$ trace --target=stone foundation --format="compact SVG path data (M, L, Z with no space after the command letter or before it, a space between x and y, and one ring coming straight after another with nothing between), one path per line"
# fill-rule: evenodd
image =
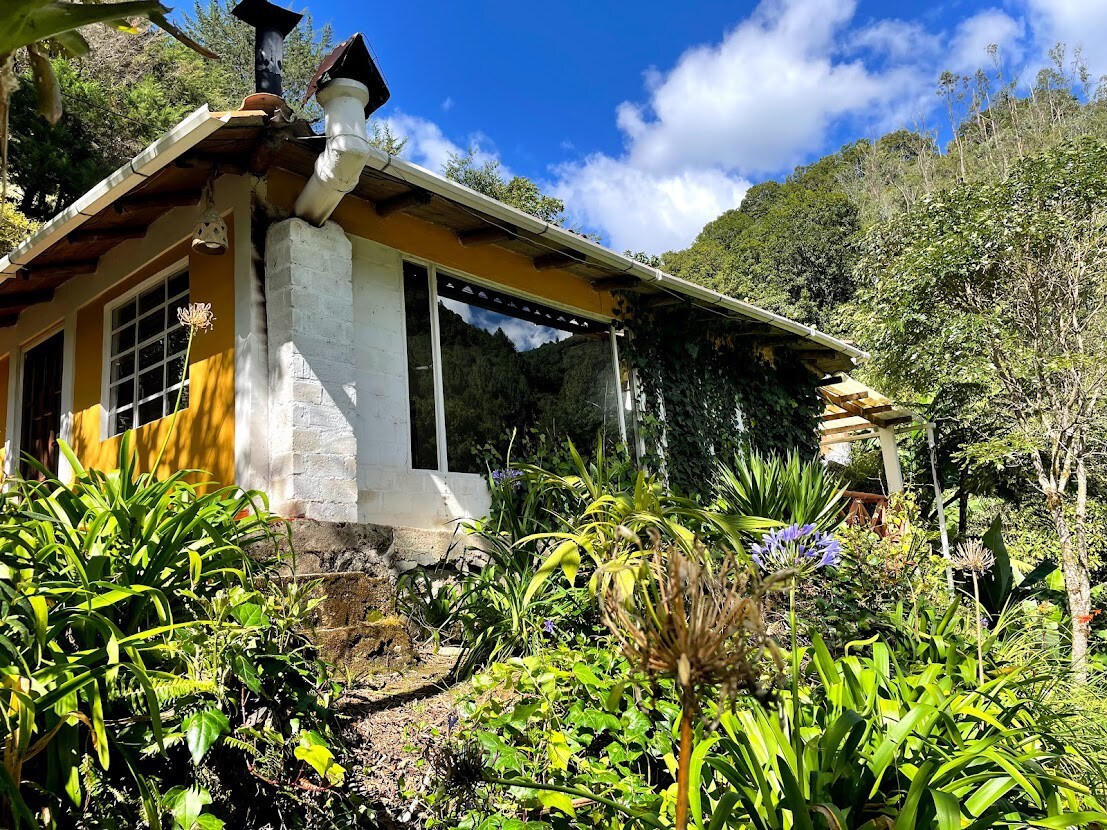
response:
M319 583L314 591L325 598L312 612L310 635L325 658L352 677L381 669L393 669L410 663L415 655L405 621L398 615L396 605L396 583L398 575L420 567L442 573L456 573L470 564L480 564L464 554L466 537L462 531L433 531L351 522L330 522L299 518L291 522L291 550L285 537L281 541L285 579ZM260 556L271 555L271 550L258 550Z

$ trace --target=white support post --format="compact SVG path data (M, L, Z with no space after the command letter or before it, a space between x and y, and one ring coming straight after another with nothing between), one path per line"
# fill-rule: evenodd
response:
M270 483L276 510L286 515L329 521L356 521L358 502L356 421L356 370L353 348L352 244L339 226L329 222L319 229L297 218L270 226L266 247L266 282L270 392L269 407Z
M944 499L938 471L937 456L934 423L927 423L926 428L938 526L939 526L942 555L947 564L946 570L947 586L950 596L954 595L955 587L948 533L945 518Z
M898 453L898 446L894 429L887 427L878 427L877 431L881 449L887 486L889 494L902 492L904 488L903 476Z

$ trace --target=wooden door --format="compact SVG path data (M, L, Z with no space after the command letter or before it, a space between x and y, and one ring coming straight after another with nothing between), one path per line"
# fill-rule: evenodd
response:
M41 474L27 463L25 456L30 456L48 469L57 472L59 457L58 441L61 424L62 370L64 334L59 332L25 352L24 357L21 406L22 410L20 452L20 473L27 478L41 478Z

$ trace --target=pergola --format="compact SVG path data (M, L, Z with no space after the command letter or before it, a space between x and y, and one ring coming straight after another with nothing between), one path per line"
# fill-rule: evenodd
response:
M903 477L897 450L897 434L926 427L926 421L910 410L897 406L893 401L874 389L844 374L839 374L820 386L819 390L825 404L820 427L820 443L823 448L840 444L875 438L880 442L887 485L890 493L903 491Z

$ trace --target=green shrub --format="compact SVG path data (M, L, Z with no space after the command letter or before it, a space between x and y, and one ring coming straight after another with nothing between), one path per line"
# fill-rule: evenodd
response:
M310 791L321 804L331 799L342 772L326 740L328 700L333 691L324 667L297 628L312 608L302 587L268 579L274 563L254 561L246 551L272 549L283 524L268 514L261 494L209 486L196 471L183 471L161 480L137 470L130 433L121 442L118 471L85 470L63 446L76 474L71 486L44 472L44 481L14 481L0 504L0 732L5 752L0 788L0 826L125 827L138 825L217 830L225 817L232 827L260 824Z
M627 818L623 811L657 815L675 775L674 732L679 713L670 682L659 686L649 701L636 689L627 660L607 648L562 646L538 654L493 665L474 679L471 692L461 701L462 722L455 745L474 751L486 762L485 777L491 780L533 782L560 789L504 788L478 783L476 792L452 800L449 779L435 800L436 826L489 829L514 821L546 811L548 816L535 827L575 828L579 827L622 828ZM620 810L595 798L617 802Z
M867 656L849 655L835 660L816 638L813 661L820 681L800 710L799 725L787 716L783 726L773 713L752 709L722 715L723 735L705 738L704 787L707 802L726 805L728 815L722 826L764 829L781 827L814 828L820 821L839 828L984 828L1000 826L1087 826L1107 819L1087 786L1060 771L1074 760L1066 744L1054 736L1052 726L1035 697L1036 677L1014 669L977 687L971 668L953 675L938 663L915 672L901 669L886 644L873 643ZM802 737L804 777L795 778L796 761L788 734L797 727Z

